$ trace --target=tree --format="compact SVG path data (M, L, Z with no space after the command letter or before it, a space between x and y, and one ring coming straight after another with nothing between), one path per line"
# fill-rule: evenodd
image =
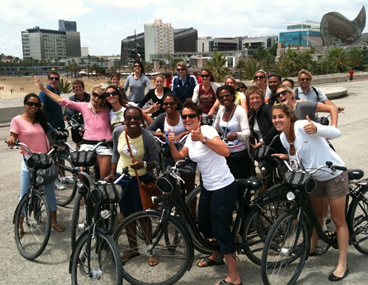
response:
M60 79L60 81L58 87L59 88L61 93L71 93L72 91L72 86L73 88L72 82L68 81L64 81L64 79Z
M226 57L216 50L212 55L211 59L207 62L206 66L213 74L215 78L215 81L219 82L223 81L225 76L231 73L230 72L230 71L225 65L227 61Z
M274 67L275 59L275 55L271 54L270 51L269 51L262 47L258 47L254 53L253 52L252 58L262 63L262 67L265 69L273 68Z
M247 74L246 69L246 65L245 61L241 60L239 60L235 67L239 74L239 79L244 80L242 79L246 79Z
M286 53L282 56L281 56L278 64L276 65L275 70L278 73L282 76L297 76L298 72L302 69L306 69L311 70L312 64L312 52L308 51L301 53L294 49L288 49Z
M349 62L350 68L358 70L363 70L363 55L362 51L357 48L352 48L348 53Z
M344 49L340 48L335 48L330 50L327 56L327 58L330 62L332 64L333 70L330 71L330 73L333 72L344 72L348 70L349 68L349 58L347 54Z

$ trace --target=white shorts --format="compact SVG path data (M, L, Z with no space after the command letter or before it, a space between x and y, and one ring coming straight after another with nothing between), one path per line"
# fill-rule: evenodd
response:
M113 156L113 149L107 146L103 146L101 145L97 147L96 151L97 155ZM79 150L82 151L88 151L93 149L97 144L82 144Z

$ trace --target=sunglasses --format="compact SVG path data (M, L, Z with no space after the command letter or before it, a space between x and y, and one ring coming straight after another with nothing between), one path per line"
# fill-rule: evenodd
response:
M281 95L285 96L289 91L287 90L283 90L285 91L282 91L278 93L276 93L276 96L279 97Z
M302 78L299 80L304 81L310 81L310 78Z
M254 79L263 79L266 77L262 75L263 76L254 76Z
M52 80L58 81L59 79L59 77L50 77L49 80L54 81Z
M177 71L184 71L186 69L182 68L178 68Z
M125 120L129 121L133 119L136 121L140 120L141 118L141 116L137 115L133 115L135 116L127 116L126 115Z
M211 76L208 74L201 74L200 77L202 78L206 78Z
M73 89L82 89L84 87L80 86L74 86Z
M35 102L26 102L25 104L31 107L34 106L39 108L40 106L41 108L41 103Z
M106 97L104 95L100 95L94 92L92 94L93 97L98 97L98 99L102 100Z
M163 105L167 106L168 105L172 106L176 104L176 102L164 102Z
M182 114L181 116L183 120L187 119L188 118L193 119L197 117L197 114L188 114L186 115Z
M141 66L139 65L134 65L134 67L138 67L141 68Z
M223 94L225 95L218 96L219 101L220 100L226 97L226 98L231 97L231 94Z
M112 91L114 92L109 92L111 93L107 92L105 94L106 97L110 97L111 95L114 96L118 95L118 92L116 91Z

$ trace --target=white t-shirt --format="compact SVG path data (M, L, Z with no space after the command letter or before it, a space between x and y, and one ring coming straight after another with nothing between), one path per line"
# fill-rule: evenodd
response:
M234 177L231 173L226 161L225 157L219 155L212 150L201 142L199 141L192 141L190 133L185 144L189 151L189 158L195 162L197 162L197 165L202 176L203 185L207 191L211 191L220 189L225 187L229 185L234 181ZM210 139L218 135L216 129L210 126L201 126L201 130L203 135Z

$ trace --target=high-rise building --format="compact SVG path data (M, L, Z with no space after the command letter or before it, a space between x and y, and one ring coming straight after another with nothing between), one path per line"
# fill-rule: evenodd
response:
M39 27L35 27L21 32L23 53L23 59L31 58L41 60L57 58L80 57L81 55L80 32L74 31L64 30L56 30L42 29ZM73 22L64 21L64 23L71 23Z
M59 20L59 31L72 31L76 32L77 30L77 25L76 21L69 21Z
M144 27L145 56L147 62L152 62L152 55L157 54L170 54L174 53L174 30L170 23L162 23L162 20L155 20L153 24L145 24Z
M295 46L302 46L321 45L322 43L320 28L320 22L306 21L300 23L292 24L287 26L287 31L279 32L279 41L284 47Z

